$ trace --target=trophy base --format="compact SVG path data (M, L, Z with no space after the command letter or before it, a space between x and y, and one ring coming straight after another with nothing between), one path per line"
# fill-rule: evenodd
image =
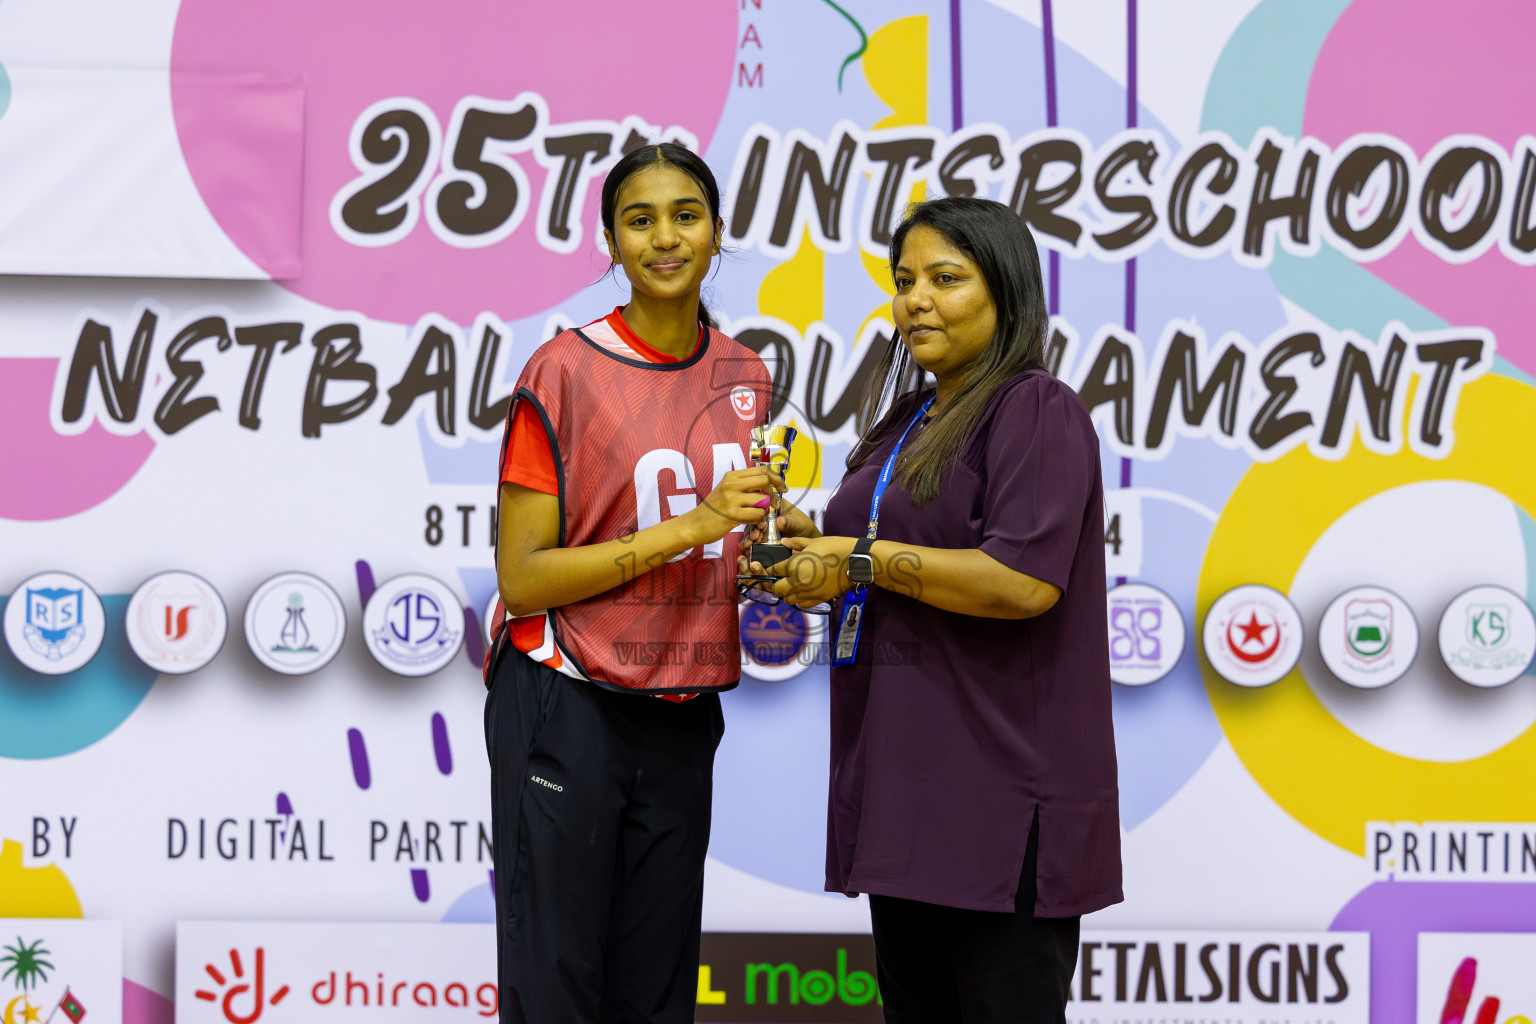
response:
M772 543L757 543L752 545L749 557L749 563L755 562L767 569L790 558L794 552L788 547L782 544Z

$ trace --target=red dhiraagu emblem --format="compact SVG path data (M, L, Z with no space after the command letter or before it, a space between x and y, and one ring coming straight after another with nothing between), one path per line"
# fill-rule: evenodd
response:
M215 1003L222 1009L225 1019L233 1024L254 1024L268 1005L275 1006L290 994L289 986L283 984L268 996L266 991L265 960L265 948L257 946L249 974L245 962L237 949L231 949L229 953L229 965L226 971L213 964L207 964L204 969L209 978L218 986L217 990L199 989L194 993L197 999Z
M1280 592L1263 585L1244 585L1229 591L1214 602L1206 617L1203 639L1207 657L1212 667L1227 681L1245 686L1265 686L1277 681L1294 668L1301 653L1303 626L1295 606Z
M756 393L751 389L744 386L738 386L733 389L730 395L732 407L736 413L741 419L750 421L754 418L756 407Z

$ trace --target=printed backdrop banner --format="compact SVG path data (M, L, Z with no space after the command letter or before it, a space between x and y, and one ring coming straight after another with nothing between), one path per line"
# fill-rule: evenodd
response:
M337 0L4 0L0 12L0 612L0 915L121 921L127 1022L163 1021L175 994L176 922L211 919L413 924L492 921L490 815L478 666L493 596L496 452L511 384L539 342L627 301L600 243L599 183L627 146L665 137L697 149L722 183L726 250L704 296L727 330L763 357L776 385L773 419L797 427L790 496L819 513L859 432L858 397L893 330L887 248L904 205L929 194L983 195L1012 205L1040 242L1052 323L1046 360L1090 408L1103 441L1110 634L1127 901L1086 921L1089 930L1369 934L1370 1020L1395 1024L1420 1012L1419 933L1536 933L1536 691L1531 587L1536 571L1536 340L1531 333L1536 234L1536 95L1522 42L1536 33L1536 10L1514 3L1431 0L677 0L662 32L651 10L613 0L435 5ZM704 911L706 929L739 935L867 933L866 905L822 892L828 675L823 638L799 612L749 607L742 616L743 685L726 695ZM676 495L659 480L637 517L670 516ZM796 965L839 978L835 946Z

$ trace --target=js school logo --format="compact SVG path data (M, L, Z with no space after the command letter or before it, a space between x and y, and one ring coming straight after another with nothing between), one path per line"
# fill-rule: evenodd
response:
M364 639L369 651L381 665L395 673L408 676L423 676L442 669L455 657L464 639L464 618L461 604L453 591L440 581L426 575L409 574L396 577L379 586L369 600L364 613Z
M64 572L44 572L25 580L13 593L5 608L4 629L7 643L18 661L40 674L58 675L72 672L89 662L99 650L105 631L105 617L102 603L93 589L77 577Z
M162 674L182 674L191 672L207 664L218 654L227 636L228 620L224 604L217 591L205 580L191 573L172 571L153 576L139 587L129 602L125 623L128 641L135 653L147 666Z

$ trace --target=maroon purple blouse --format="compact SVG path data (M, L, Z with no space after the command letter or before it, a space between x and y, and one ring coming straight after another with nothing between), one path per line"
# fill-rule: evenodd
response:
M915 506L897 476L882 500L878 539L939 548L979 548L1004 565L1061 588L1063 597L1045 614L1025 620L990 619L949 612L877 586L870 589L857 659L852 666L831 669L831 753L826 890L879 894L968 909L1012 912L1032 818L1039 813L1036 915L1062 917L1088 913L1122 900L1117 777L1108 666L1102 488L1096 432L1082 403L1068 386L1042 370L1018 375L999 388L934 500ZM896 400L881 449L847 475L826 508L826 535L863 536L876 478L899 433L917 410L915 394Z

